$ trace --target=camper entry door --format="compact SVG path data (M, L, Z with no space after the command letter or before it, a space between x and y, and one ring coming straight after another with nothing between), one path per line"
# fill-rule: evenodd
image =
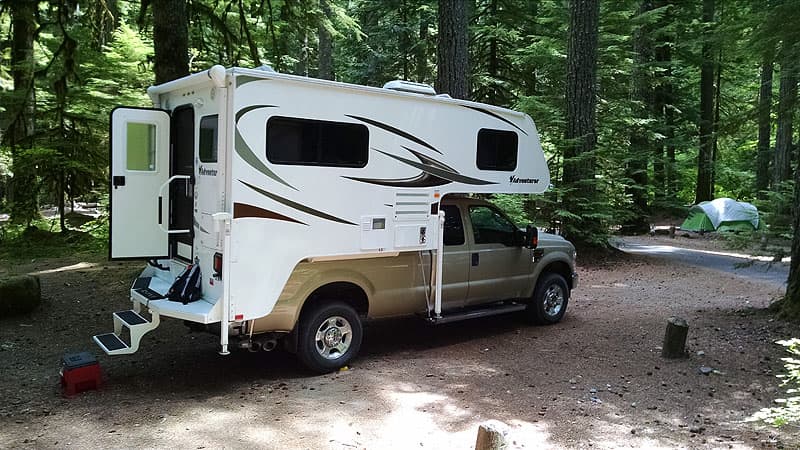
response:
M168 186L170 174L170 116L166 111L153 109L127 108L116 108L111 113L110 210L109 255L111 259L140 258L165 258L168 251L167 208L162 187Z

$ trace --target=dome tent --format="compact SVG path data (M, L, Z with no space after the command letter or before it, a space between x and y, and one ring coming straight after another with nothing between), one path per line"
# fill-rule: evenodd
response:
M712 201L705 201L691 207L688 216L681 226L681 230L696 231L750 231L760 228L758 209L752 204L745 202L738 202L729 198L719 198Z

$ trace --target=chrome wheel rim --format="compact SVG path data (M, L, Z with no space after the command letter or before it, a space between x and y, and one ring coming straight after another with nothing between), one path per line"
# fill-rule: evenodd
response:
M340 316L332 316L322 322L318 328L315 335L315 347L318 353L324 358L330 360L335 360L342 357L350 347L352 340L352 328L348 320Z
M544 303L543 301L544 312L549 316L557 316L562 310L565 299L565 293L561 286L554 284L547 288L544 294Z

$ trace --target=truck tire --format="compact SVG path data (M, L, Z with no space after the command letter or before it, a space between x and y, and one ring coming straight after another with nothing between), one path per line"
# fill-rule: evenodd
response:
M537 324L548 325L559 322L563 317L566 311L570 293L569 287L564 277L556 273L544 273L540 277L536 287L532 301L528 306L526 312L531 321Z
M320 373L327 373L338 369L349 363L356 355L360 348L363 332L361 321L358 314L351 306L341 302L327 303L313 304L310 309L303 314L299 324L299 335L297 353L301 362L312 371Z

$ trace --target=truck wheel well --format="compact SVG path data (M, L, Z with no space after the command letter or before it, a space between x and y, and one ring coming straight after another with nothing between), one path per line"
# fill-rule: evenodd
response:
M572 272L568 264L562 261L557 261L547 265L542 271L541 274L548 273L555 273L560 275L564 278L568 285L571 290L573 288L572 283Z
M320 287L313 291L304 304L301 312L301 316L311 305L321 302L334 300L343 302L353 307L359 315L366 316L368 312L369 304L367 295L361 287L355 284L348 282L335 282Z

